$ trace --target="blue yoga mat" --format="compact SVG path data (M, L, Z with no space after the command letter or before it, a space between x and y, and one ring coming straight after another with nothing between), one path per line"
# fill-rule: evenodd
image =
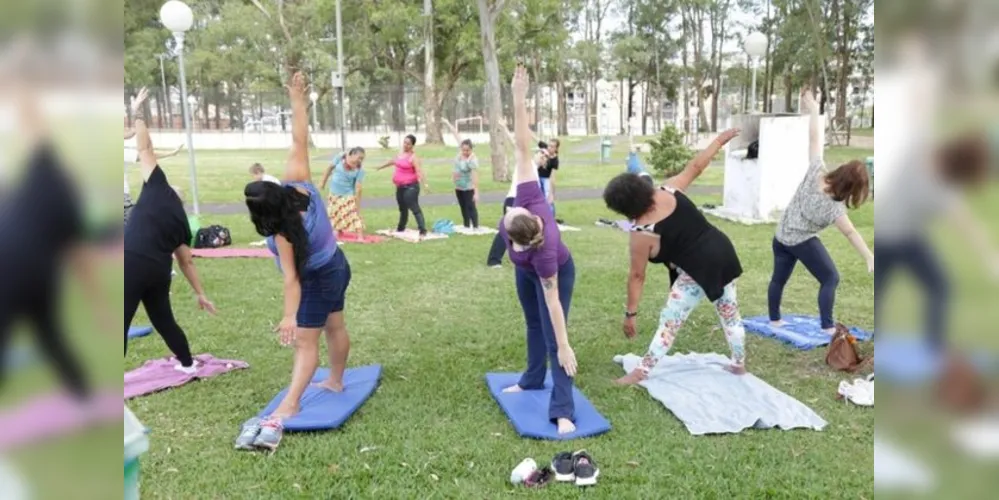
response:
M744 319L744 326L747 331L765 337L774 338L802 350L808 350L828 345L832 337L823 331L819 319L815 317L796 315L786 315L782 318L787 324L778 328L771 326L769 316L760 316ZM870 332L857 328L850 328L850 333L860 341L870 340L873 336Z
M545 389L541 390L516 393L502 393L503 389L518 384L521 373L488 373L485 378L490 392L503 410L519 435L523 437L546 440L569 440L595 436L611 431L611 426L608 420L602 416L577 388L573 390L576 432L564 435L559 435L555 424L550 421L548 414L551 390L553 384L550 374L546 377Z
M875 374L881 380L901 384L918 384L932 381L942 372L944 360L940 353L936 351L923 339L919 337L886 336L875 341ZM996 360L986 353L977 352L969 355L971 364L984 373L993 373L996 369Z
M284 421L284 430L289 431L317 431L338 429L364 404L375 391L379 383L381 372L381 364L347 369L344 378L344 392L338 393L310 386L303 395L301 401L301 410L296 416ZM259 415L263 419L276 409L287 392L287 388L278 394ZM329 376L329 369L318 369L311 382L318 383L323 381Z
M153 332L153 328L148 326L142 326L138 327L130 327L128 334L128 338L131 339L143 337L147 336Z

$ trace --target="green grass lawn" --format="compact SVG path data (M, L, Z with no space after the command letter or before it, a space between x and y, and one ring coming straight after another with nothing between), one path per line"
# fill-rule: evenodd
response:
M281 280L271 260L201 260L198 268L221 314L209 318L196 311L194 300L181 279L175 283L174 304L180 322L187 328L195 351L249 361L251 369L130 402L129 406L151 430L152 450L144 457L142 485L145 498L494 498L532 495L507 484L510 469L526 456L543 461L562 450L587 448L603 468L597 498L872 498L873 411L846 406L832 398L840 376L824 367L822 351L803 353L750 335L747 346L751 372L817 410L830 424L825 432L750 431L734 436L692 437L671 414L642 390L617 388L610 381L623 373L611 360L615 354L645 351L668 286L664 269L652 269L641 306L641 338L631 343L620 332L628 262L625 233L589 225L596 218L610 216L598 201L560 203L560 214L585 230L564 236L577 261L578 279L568 331L581 366L577 384L615 428L605 436L564 444L519 439L487 391L482 376L489 371L517 371L525 366L523 319L516 299L510 267L494 271L483 266L490 237L461 237L415 245L393 242L378 245L345 247L354 275L348 295L347 319L353 342L351 364L382 363L385 377L376 394L341 431L287 436L275 456L232 451L231 443L241 423L259 410L288 383L292 353L278 346L271 329L280 316ZM738 247L747 272L739 283L743 315L763 314L770 269L772 226L750 227L719 222ZM840 320L868 328L873 325L872 281L844 238L830 235L825 239L843 274L838 306ZM677 341L676 351L728 352L711 306L699 307ZM813 312L817 285L802 271L795 276L786 294L788 311ZM131 342L125 370L168 352L156 336ZM232 228L238 245L257 239L245 217L233 216L216 220ZM855 222L868 239L873 235L873 206L858 211ZM371 228L391 225L395 216L392 210L367 213ZM545 494L555 498L577 498L574 486L551 486ZM454 207L429 207L428 219L453 217ZM484 220L499 219L499 207L485 207Z

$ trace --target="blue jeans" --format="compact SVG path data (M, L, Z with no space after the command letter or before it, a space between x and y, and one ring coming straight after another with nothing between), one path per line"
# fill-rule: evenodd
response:
M541 185L542 191L546 198L546 199L550 196L551 192L551 183L550 178L538 178ZM554 216L555 212L555 207L554 203L549 204Z
M774 269L768 291L769 315L771 321L781 320L781 304L784 288L799 260L820 283L818 298L821 328L828 329L835 327L833 312L836 292L840 279L837 269L826 249L818 237L813 237L797 245L791 246L781 244L775 237L772 242L774 257Z
M542 285L539 276L534 272L517 267L515 272L516 288L526 320L527 354L527 369L523 374L518 385L525 390L540 390L544 388L544 384L549 362L554 386L552 390L549 411L549 416L553 423L560 418L574 420L573 381L559 364L556 338L545 299ZM572 257L558 269L559 300L567 323L573 293L575 278L575 267Z

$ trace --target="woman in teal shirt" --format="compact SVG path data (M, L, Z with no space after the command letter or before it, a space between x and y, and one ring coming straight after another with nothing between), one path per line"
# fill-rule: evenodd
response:
M327 184L331 180L329 188L328 201L328 214L334 229L339 233L351 233L363 238L364 224L359 212L362 192L362 186L365 173L361 167L365 156L365 150L360 147L354 147L345 154L338 155L327 170L321 183L320 189L325 189Z
M478 176L477 172L478 164L477 159L472 150L472 142L467 139L460 142L460 151L454 163L453 177L456 195L461 211L464 228L479 229L479 221L477 208L478 198Z

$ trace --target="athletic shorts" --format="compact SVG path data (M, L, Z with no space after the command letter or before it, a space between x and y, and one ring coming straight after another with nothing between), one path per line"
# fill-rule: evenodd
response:
M325 325L330 314L343 311L345 306L345 294L351 279L351 268L342 249L337 249L330 261L320 268L310 271L306 271L300 281L301 287L301 299L297 315L297 325L301 328L320 328Z

